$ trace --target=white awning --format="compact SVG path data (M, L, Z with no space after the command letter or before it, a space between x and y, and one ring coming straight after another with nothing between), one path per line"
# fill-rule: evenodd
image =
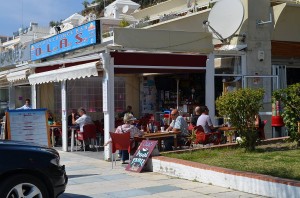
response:
M8 75L7 73L7 77L6 75L8 81L12 82L24 79L27 79L27 75L29 74L29 69L25 69L21 70L9 73Z
M7 88L9 84L6 77L6 74L0 74L0 88L5 88L3 87Z
M101 62L97 61L96 61L94 62L87 63L65 68L62 68L55 70L39 73L28 76L29 83L32 85L53 82L57 82L65 80L77 79L82 78L93 76L98 76L98 73L97 66Z

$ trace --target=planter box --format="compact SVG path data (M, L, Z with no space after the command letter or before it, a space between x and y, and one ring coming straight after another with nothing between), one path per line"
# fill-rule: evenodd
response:
M221 168L193 162L171 158L169 158L162 156L152 157L153 172L157 172L159 173L181 178L219 186L233 189L245 192L259 195L264 196L280 198L294 198L299 197L300 193L300 182L295 180L283 179L275 177L247 172L231 170L232 169Z

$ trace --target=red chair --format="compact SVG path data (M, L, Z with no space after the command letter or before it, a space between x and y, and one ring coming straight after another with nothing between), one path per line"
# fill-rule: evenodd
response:
M125 133L118 133L110 132L109 131L112 142L111 147L112 167L113 169L114 156L113 154L118 150L128 150L129 155L129 159L130 159L131 145L130 134L129 132ZM115 161L115 166L116 164L116 159Z
M204 145L212 143L216 145L220 143L221 139L221 135L220 132L217 132L205 133L203 127L200 125L193 128L195 129L192 129L197 131L195 131L196 135L196 139L195 144L202 144Z
M191 132L195 127L194 125L190 123L188 126L188 130Z
M87 124L83 126L83 131L85 132L78 132L77 135L77 140L79 140L83 142L83 148L85 152L85 145L84 141L87 140L91 140L93 147L94 149L95 147L94 140L95 142L97 137L96 130L96 126L93 124ZM77 141L76 143L76 149L77 147ZM98 149L97 150L98 152Z
M265 135L264 128L267 122L267 120L265 120L264 120L262 125L261 123L261 125L258 129L258 137L262 140L266 139L265 138Z

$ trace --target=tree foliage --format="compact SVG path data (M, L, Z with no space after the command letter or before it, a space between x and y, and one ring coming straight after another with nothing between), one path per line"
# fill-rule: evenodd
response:
M300 135L298 132L298 128L297 124L300 120L300 83L296 83L296 84L289 85L287 88L278 90L274 92L273 93L273 99L275 103L275 101L279 101L284 104L283 105L283 111L282 116L286 127L287 127L291 142L292 141L300 141Z
M257 141L258 135L257 131L255 127L255 117L259 112L260 108L262 108L262 103L264 95L264 89L253 89L247 88L245 89L239 89L235 91L227 93L219 97L216 101L216 108L221 116L229 117L231 123L236 129L243 140L243 146L245 147L246 151L250 151L254 150Z
M119 24L120 27L126 27L130 25L130 23L124 19L122 19Z
M60 21L50 21L49 23L49 27L60 26L62 24L62 20Z

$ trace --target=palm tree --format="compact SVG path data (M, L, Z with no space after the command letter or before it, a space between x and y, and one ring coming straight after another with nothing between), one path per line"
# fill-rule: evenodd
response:
M82 4L84 7L86 9L90 3L86 0L83 1L85 2L82 2Z

